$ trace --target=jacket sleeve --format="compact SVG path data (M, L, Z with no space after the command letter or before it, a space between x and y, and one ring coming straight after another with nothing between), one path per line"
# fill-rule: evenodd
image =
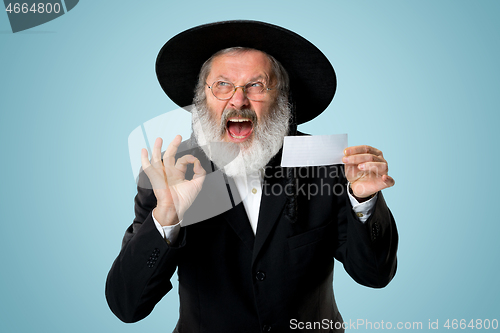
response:
M338 246L336 250L335 257L342 262L347 273L357 282L368 287L381 288L386 286L392 279L396 273L397 261L396 255L398 244L398 235L394 218L386 204L383 196L381 192L378 192L377 201L371 216L365 223L361 223L356 217L346 194L345 198L338 198L345 201L345 210L342 211L338 220Z
M135 199L135 218L132 225L125 232L120 253L114 262L107 276L105 291L107 302L113 313L121 320L128 323L139 321L147 316L166 293L172 289L170 280L177 266L179 253L185 244L185 228L181 228L177 241L177 245L170 246L158 231L152 218L152 211L156 204L156 199L145 174L141 172L138 184L138 193Z

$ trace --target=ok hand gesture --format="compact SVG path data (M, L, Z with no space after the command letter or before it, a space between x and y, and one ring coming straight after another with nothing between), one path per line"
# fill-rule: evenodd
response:
M162 226L173 225L182 220L183 216L187 209L191 206L202 187L206 173L198 159L192 155L184 155L175 162L175 156L182 139L181 135L177 135L167 148L161 160L161 148L163 142L161 138L157 138L154 145L151 162L148 160L148 153L146 149L142 149L141 154L142 167L151 182L157 201L157 206L153 212L155 218ZM185 179L185 175L188 164L194 164L194 175L193 179L189 181Z

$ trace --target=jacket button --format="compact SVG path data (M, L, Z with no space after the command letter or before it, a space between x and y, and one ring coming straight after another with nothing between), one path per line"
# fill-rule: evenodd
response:
M262 330L264 332L270 332L271 330L271 326L267 325L263 325Z
M261 271L258 271L256 274L256 279L259 281L264 281L266 277L265 273Z
M379 224L375 222L372 228L372 236L374 240L376 240L380 233L380 228Z

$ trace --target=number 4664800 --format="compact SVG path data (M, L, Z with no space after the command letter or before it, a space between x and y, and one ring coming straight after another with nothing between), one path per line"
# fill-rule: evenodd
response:
M498 329L499 324L497 319L489 320L491 319L477 319L475 320L473 319L468 322L464 319L459 320L454 318L453 320L448 319L443 326L448 329L469 329L467 328L474 329Z
M55 4L49 3L33 3L30 8L29 4L25 3L19 4L21 3L9 3L5 10L9 13L23 13L25 14L30 12L35 13L47 13L49 14L53 12L55 13L59 13L61 9L60 3L53 3Z

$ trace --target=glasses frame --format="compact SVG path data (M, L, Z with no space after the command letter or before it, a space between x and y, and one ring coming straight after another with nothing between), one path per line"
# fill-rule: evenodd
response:
M263 83L259 81L253 81L249 82L245 85L239 86L234 85L234 83L222 80L217 80L212 83L212 85L209 85L206 81L205 83L211 91L214 97L218 99L219 100L225 101L229 100L233 97L235 93L238 88L242 88L242 90L246 98L252 101L263 101L265 97L267 94L267 92L272 90L275 88L270 88L268 87ZM230 97L226 98L220 98L216 96L212 88L217 82L223 82L230 83L234 88L232 93ZM249 97L246 91L245 87L253 83L258 83L263 85L264 87L264 98L262 99L256 100Z

